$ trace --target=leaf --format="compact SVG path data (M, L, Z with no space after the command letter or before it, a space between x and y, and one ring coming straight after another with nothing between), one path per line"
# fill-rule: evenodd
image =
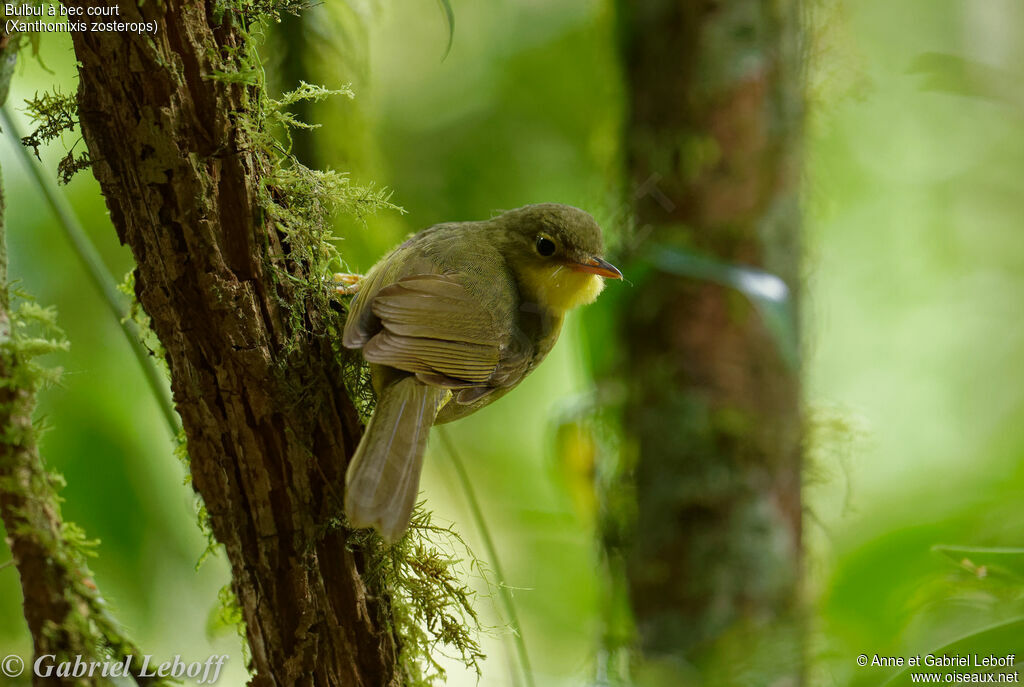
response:
M442 62L449 55L453 44L455 25L454 11L449 0L438 0L440 6L445 16L449 32L448 40L445 52L442 58Z
M1012 547L978 547L937 545L932 547L932 551L945 555L961 566L969 569L980 577L993 574L1004 574L1024 581L1024 548Z
M1014 672L1024 660L1019 654L1021 650L1021 637L1024 637L1024 616L1010 621L974 632L943 646L921 655L922 661L920 666L909 666L884 683L885 687L897 687L918 683L912 679L913 674L929 673L941 676L952 674L980 674ZM924 659L930 655L935 656L966 657L971 665L941 666L924 665ZM994 656L999 657L1013 656L1013 665L1003 667L977 666L973 665L975 655L982 657ZM953 682L941 678L935 682Z
M921 90L939 92L994 101L1013 107L1020 113L1024 113L1024 100L1021 96L1017 78L1012 72L952 54L936 52L928 52L917 55L909 67L908 72L922 77Z
M654 265L663 271L685 277L714 283L734 289L744 294L756 308L769 332L773 335L782 357L791 368L797 369L799 361L799 349L791 291L783 279L770 272L751 267L723 262L710 257L702 256L664 245L655 245L647 257Z

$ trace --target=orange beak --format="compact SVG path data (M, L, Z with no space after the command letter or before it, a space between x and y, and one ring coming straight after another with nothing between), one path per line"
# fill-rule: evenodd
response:
M608 262L600 258L594 257L589 257L580 262L569 262L567 266L576 271L594 274L611 279L622 279L623 275L617 268Z

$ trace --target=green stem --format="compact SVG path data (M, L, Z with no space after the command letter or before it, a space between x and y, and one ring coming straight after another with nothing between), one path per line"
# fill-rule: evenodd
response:
M178 418L160 371L154 363L149 352L141 343L141 337L137 324L129 318L123 306L121 296L114 285L118 282L109 271L66 199L58 190L54 182L43 174L41 167L21 143L21 136L6 106L0 108L0 119L23 163L41 191L65 234L84 266L94 287L99 291L109 310L119 324L154 396L158 403L172 437L176 437L179 430Z
M499 591L508 620L513 632L513 638L523 677L528 687L535 687L527 650L520 623L514 605L511 592L502 569L496 546L494 542L464 465L460 458L450 437L444 427L439 427L438 433L450 457L469 505L472 516L479 530L498 584Z

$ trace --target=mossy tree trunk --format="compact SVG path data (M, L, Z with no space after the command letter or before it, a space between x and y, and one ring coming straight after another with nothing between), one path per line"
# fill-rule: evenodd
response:
M625 366L620 372L629 389L623 423L638 456L633 474L637 512L628 547L622 552L642 656L640 684L680 684L678 666L695 666L698 684L735 684L740 675L757 677L750 684L793 685L800 681L798 602L801 542L801 419L799 373L750 300L738 290L684 273L641 269L636 265L637 282L619 311ZM798 14L796 1L643 0L623 6L625 63L630 99L627 138L628 173L637 192L634 209L640 248L696 256L706 264L748 266L774 273L789 287L789 310L794 313L799 274L798 144L802 119Z
M86 32L72 34L80 79L78 96L80 125L115 228L136 259L135 291L167 353L175 402L187 437L193 483L205 502L214 535L226 550L251 649L254 685L335 685L375 687L398 684L396 641L387 623L388 601L370 594L361 576L362 556L347 545L349 533L338 524L345 466L361 435L359 417L344 388L331 333L338 316L299 287L309 275L286 238L267 218L260 205L261 178L268 172L268 160L246 133L240 115L254 108L255 87L246 84L239 17L221 3L172 0L119 6L124 19L158 22L154 36ZM86 6L93 3L68 0L67 5Z

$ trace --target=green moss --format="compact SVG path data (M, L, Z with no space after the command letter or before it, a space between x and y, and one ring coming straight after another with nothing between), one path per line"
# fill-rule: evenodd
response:
M22 144L33 149L34 154L40 159L39 148L61 137L65 132L74 131L78 125L78 112L75 94L62 94L57 90L37 95L25 101L26 111L31 122L35 127L31 134L22 138ZM89 167L91 163L88 151L84 151L76 155L74 146L71 148L58 164L58 176L61 183L67 184L75 173Z
M297 15L319 3L309 0L221 0L215 4L215 16L220 16L227 12L234 13L240 17L248 24L270 21L279 23L281 15L286 13Z
M320 101L329 97L354 97L350 87L335 89L305 83L276 99L267 96L255 38L268 20L275 20L282 11L294 11L295 3L250 3L240 12L249 37L242 49L223 55L224 65L213 78L248 85L250 107L234 116L254 148L263 152L269 165L257 190L262 216L278 230L285 253L267 261L268 271L288 295L277 303L288 314L292 340L278 360L278 379L293 403L311 403L308 382L296 379L293 373L311 340L328 341L345 388L364 420L372 413L375 400L366 364L358 353L344 349L340 344L347 303L334 295L332 273L343 266L333 237L333 219L337 213L347 213L362 222L370 215L381 210L404 211L391 202L391 193L371 184L354 184L348 174L332 170L314 170L300 163L291 152L291 130L316 128L291 114L288 109L301 101ZM439 656L453 657L479 674L484 656L477 637L482 626L472 604L475 594L462 580L467 566L483 575L483 567L454 530L434 525L421 504L414 515L409 534L394 546L388 546L371 530L351 531L347 545L363 554L367 563L363 578L375 596L389 600L379 621L396 636L399 646L399 662L405 684L420 687L444 682L446 675ZM320 533L348 526L341 515L322 524ZM308 312L333 313L311 327Z
M137 299L135 285L135 271L131 270L125 276L121 283L117 285L117 289L129 298L129 306L127 315L122 319L122 323L130 321L135 323L139 341L148 352L166 379L170 380L170 372L167 362L166 350L152 328L152 321Z
M374 213L383 210L405 212L391 201L391 192L371 184L355 184L347 173L331 170L314 170L300 163L292 153L291 131L295 129L314 129L317 125L302 121L288 110L300 102L320 102L329 97L355 97L348 84L334 89L303 82L279 98L270 97L265 86L265 72L259 53L259 43L269 22L277 20L282 12L295 12L304 8L306 3L286 2L245 3L231 10L239 20L246 40L237 48L226 49L216 58L218 66L212 78L247 85L244 107L234 114L234 120L248 140L248 145L263 154L267 168L262 171L257 197L263 220L271 223L280 234L284 255L273 255L266 265L276 282L289 284L287 300L281 299L278 305L290 314L289 326L295 338L285 356L303 345L309 332L306 312L311 309L328 312L333 289L330 274L341 268L341 259L334 242L333 230L334 218L339 213L349 214L361 222Z
M357 530L350 536L349 547L363 552L367 561L364 579L373 594L390 599L392 615L380 619L399 638L399 664L407 687L425 687L445 682L447 674L438 657L443 656L460 662L481 676L481 662L486 658L477 639L483 628L473 605L476 594L462 579L471 571L487 579L486 568L455 530L434 525L430 514L420 502L414 512L409 531L398 543L390 547L372 530Z
M9 362L10 376L0 380L0 388L22 389L34 393L41 388L57 383L61 374L61 369L40 364L37 359L41 356L69 350L69 343L56 323L56 308L41 306L31 300L22 292L13 292L15 303L10 310L10 335L0 339L0 352Z
M244 664L249 665L251 658L247 637L247 631L242 609L235 593L230 584L226 584L218 591L218 602L211 612L207 622L207 636L212 637L220 637L230 633L235 634L241 641Z

